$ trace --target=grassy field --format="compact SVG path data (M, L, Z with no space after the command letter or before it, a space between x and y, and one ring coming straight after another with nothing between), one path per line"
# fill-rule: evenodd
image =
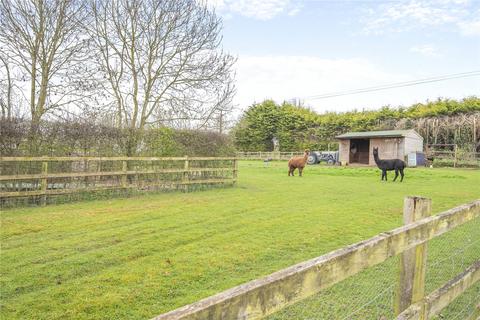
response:
M434 213L480 198L480 170L407 169L404 183L380 182L380 171L372 168L348 168L317 166L306 167L303 178L287 176L286 162L276 162L267 167L261 162L240 162L239 182L236 187L185 194L181 193L146 195L124 199L90 201L37 208L10 209L1 212L1 319L141 319L148 318L296 263L361 240L401 225L403 197L407 195L419 195L432 198Z

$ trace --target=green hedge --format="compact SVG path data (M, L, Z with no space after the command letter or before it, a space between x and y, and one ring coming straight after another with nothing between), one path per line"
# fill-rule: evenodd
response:
M28 143L29 120L14 119L10 121L0 119L0 155L7 156L37 155L42 156L113 156L126 154L127 131L90 122L52 122L46 121L42 122L37 140L36 154L31 153ZM137 133L139 138L135 155L140 156L227 156L236 154L231 138L227 135L212 131L192 130L177 130L164 127L162 128L153 128Z

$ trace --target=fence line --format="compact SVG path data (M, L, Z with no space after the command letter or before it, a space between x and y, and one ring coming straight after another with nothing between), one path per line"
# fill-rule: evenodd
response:
M43 157L0 157L1 162L31 161L37 162L38 161L86 161L116 161L120 160L131 161L184 161L188 159L193 161L196 160L200 161L215 160L235 160L237 157L187 157L189 156L181 157L129 157L125 156L117 157L82 157L78 156L66 157L50 157L47 156Z
M425 152L426 157L432 159L436 159L441 161L446 160L452 160L452 166L455 167L459 166L459 163L464 166L466 165L459 162L467 162L468 166L475 167L480 165L480 153L470 152L444 151L433 150L429 150ZM236 158L244 160L288 160L294 156L302 156L303 152L300 151L296 152L262 152L236 152Z
M16 197L46 197L46 196L105 190L149 189L167 187L171 188L179 186L188 191L188 185L206 185L232 183L236 183L238 168L236 157L0 157L0 201Z
M317 258L298 264L272 274L266 277L252 281L207 298L156 317L155 320L188 319L257 319L262 318L325 289L368 268L381 263L392 257L406 252L411 249L418 253L416 246L424 246L427 241L439 236L469 221L480 218L480 200L475 201L449 210L435 216L431 216L384 233L378 235L372 238L326 254ZM450 292L458 293L464 291L478 279L478 262L468 269L464 278L456 278L450 285L451 289L439 289L425 299L430 299L435 295L440 298L431 301L446 301L445 295L451 296ZM426 212L430 210L430 205L424 206L420 204L423 198L414 197L409 199L413 201L411 206L414 216L416 208L424 207ZM416 282L426 279L414 271L413 278ZM420 301L424 301L424 297L420 296ZM419 295L417 290L413 295ZM443 304L437 303L437 308ZM411 295L406 299L412 299Z
M239 159L262 160L289 160L291 157L296 156L303 156L304 152L300 151L296 152L277 152L271 151L273 152L237 152L235 156Z
M437 150L427 149L425 154L428 159L433 159L434 163L437 161L453 161L453 167L462 166L466 165L472 167L476 167L480 166L480 153L476 152L459 152L455 144L455 147L453 151L449 150Z

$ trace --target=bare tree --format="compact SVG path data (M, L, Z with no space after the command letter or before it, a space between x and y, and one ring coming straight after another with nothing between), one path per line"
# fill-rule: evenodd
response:
M12 116L13 103L12 98L13 84L12 80L11 67L7 60L7 55L0 48L0 68L2 71L0 74L0 100L1 114L2 120L11 120Z
M227 108L218 108L214 113L212 117L202 128L212 131L218 132L220 134L224 134L230 131L233 127L237 121L235 111L239 111L237 109L231 105L227 105Z
M8 60L3 64L14 67L6 71L15 74L11 79L17 83L18 90L17 94L22 95L25 101L29 106L31 121L29 136L31 151L35 153L40 120L49 112L66 107L70 107L85 98L85 93L87 89L94 87L89 78L87 64L84 63L88 52L87 48L88 42L80 24L88 18L85 2L80 0L0 0L0 44Z
M130 133L126 149L127 155L135 154L138 142L138 133L148 125L158 123L183 127L187 124L202 127L218 109L227 110L234 92L232 67L236 59L220 50L221 35L221 21L205 4L195 0L121 0L103 1L94 1L93 8L95 22L92 29L92 34L99 53L100 70L104 73L109 93L115 105L115 121L119 127L127 128Z

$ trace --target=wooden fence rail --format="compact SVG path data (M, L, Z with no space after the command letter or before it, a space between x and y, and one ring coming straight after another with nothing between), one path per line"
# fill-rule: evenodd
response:
M475 283L480 280L480 259L460 274L440 288L436 290L418 302L410 306L399 315L396 320L421 320L430 319L438 314L462 293Z
M397 294L397 299L401 299L402 303L416 299L421 300L412 306L415 310L424 301L430 301L428 314L434 314L439 309L478 280L479 261L464 273L427 297L417 297L422 292L424 277L422 267L409 268L411 262L418 266L422 266L424 247L426 242L447 232L467 222L480 218L480 200L454 208L437 215L424 218L430 212L430 201L419 197L406 198L404 214L416 221L390 231L382 233L372 238L329 253L314 259L287 268L260 279L255 280L194 303L155 317L154 320L191 319L260 319L296 302L300 301L366 269L383 262L389 258L412 250L418 260L403 261L401 267L405 279L415 282L414 289L399 285L400 290ZM402 307L409 311L410 304ZM409 312L399 308L397 312ZM411 319L402 317L401 313L398 319ZM410 290L406 295L404 290ZM428 319L426 318L411 318L415 319Z
M480 153L476 152L459 152L456 147L453 151L445 150L427 150L426 155L427 159L442 160L448 160L453 161L453 167L457 167L461 161L465 165L466 162L470 167L476 167L480 166Z
M238 169L236 157L0 157L0 200L16 197L35 197L115 189L148 189L166 187L180 187L184 190L188 190L188 185L211 184L232 184L236 182Z
M265 160L269 159L274 160L289 160L291 157L296 156L303 156L303 151L300 151L296 152L237 152L235 156L239 159L243 159L248 160L246 159L255 160Z

